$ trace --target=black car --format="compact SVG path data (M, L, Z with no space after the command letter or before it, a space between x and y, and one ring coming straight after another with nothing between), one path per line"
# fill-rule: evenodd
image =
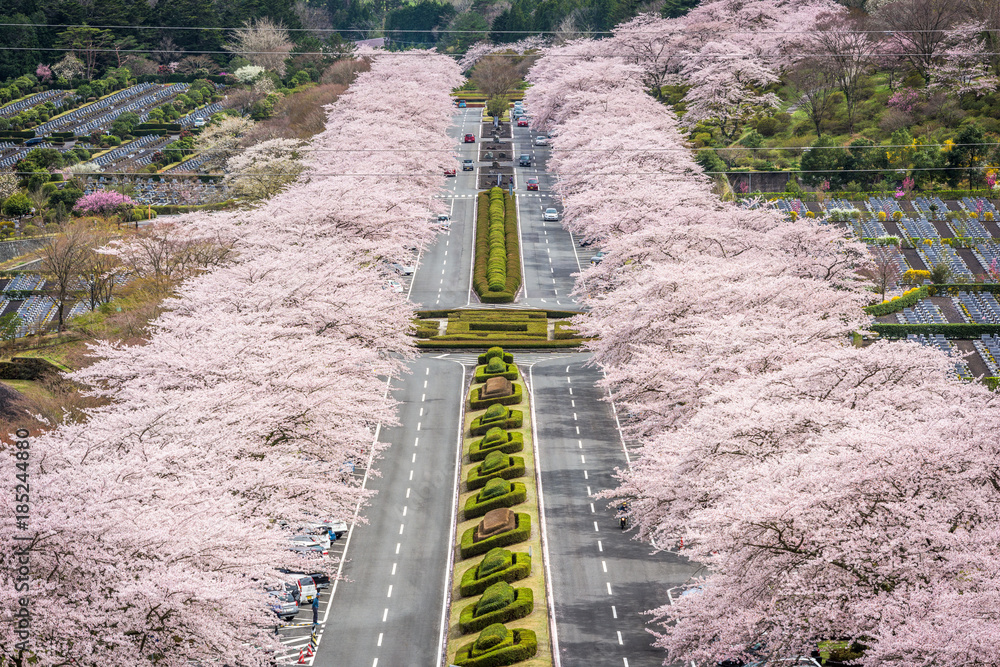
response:
M530 155L526 154L519 155L519 166L524 167L531 167L531 160Z
M314 581L318 590L328 589L330 586L330 579L327 574L320 572L314 572L308 574Z

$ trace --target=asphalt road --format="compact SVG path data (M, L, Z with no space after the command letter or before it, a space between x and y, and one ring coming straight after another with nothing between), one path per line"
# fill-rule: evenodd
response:
M667 603L667 590L683 585L698 567L671 553L652 554L653 550L620 530L614 509L592 495L615 486L614 470L627 464L611 405L603 400L604 391L595 386L601 371L584 365L590 355L576 353L553 356L534 355L530 373L536 419L536 446L540 454L543 497L556 622L562 665L624 665L628 667L662 666L665 653L652 647L643 612Z
M561 202L551 193L555 177L545 170L550 148L533 145L535 134L528 129L514 127L513 152L516 157L525 153L532 157L532 166L515 168L515 194L521 237L523 273L523 286L514 307L579 310L571 295L577 274L593 253L588 249L579 249L572 237L557 221L544 222L542 214L545 208L552 207L561 212ZM478 162L478 146L481 139L481 108L456 109L455 122L448 132L455 141L457 177L446 179L445 192L441 195L451 219L451 231L439 234L435 241L421 252L409 291L410 300L425 309L447 309L471 306L509 308L508 304L491 305L479 303L471 288L471 275L474 250L475 201L478 170L483 163ZM462 171L461 161L467 158L476 160L476 171ZM539 178L539 191L527 191L526 182L529 177ZM462 139L465 133L475 134L477 142L465 144Z
M445 179L445 192L442 197L451 220L451 230L439 234L435 241L420 253L408 298L422 309L447 309L466 306L470 304L471 271L474 248L476 179L477 171L462 171L461 160L468 159L477 160L481 109L456 109L455 122L447 133L455 140L457 177ZM466 133L477 135L477 143L463 144L462 137Z
M320 667L422 667L438 664L445 584L448 567L459 431L460 408L465 369L456 362L423 355L409 364L413 373L394 385L392 394L399 402L399 427L381 429L379 440L393 444L373 467L381 476L368 475L367 486L379 492L363 513L369 522L353 526L346 545L345 578L336 587L326 618L314 664Z

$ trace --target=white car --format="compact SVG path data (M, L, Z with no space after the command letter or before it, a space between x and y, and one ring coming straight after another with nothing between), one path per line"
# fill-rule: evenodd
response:
M543 214L543 221L559 221L559 216L558 211L554 208L547 208Z
M390 279L387 284L389 289L396 293L401 293L404 291L402 285L398 281Z
M294 551L301 553L313 553L320 554L324 556L328 555L328 546L324 547L315 536L307 535L295 535L288 540L290 544L289 548Z
M547 138L543 136L536 136L534 143L537 146L547 146L549 143Z
M348 532L348 524L344 521L332 518L308 524L305 528L307 533L320 532L327 534L332 531L338 539Z
M413 275L414 269L412 266L400 264L401 263L391 263L389 266L393 271L400 275L405 276Z

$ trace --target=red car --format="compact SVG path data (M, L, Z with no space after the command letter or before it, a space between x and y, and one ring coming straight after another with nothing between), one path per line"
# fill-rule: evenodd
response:
M445 169L443 174L447 177L455 177L456 175L456 169Z
M464 142L467 143L474 143L476 140L474 134L465 134L464 137Z
M528 127L529 125L528 119L524 117L522 117L517 120L517 126L520 127Z
M533 190L538 191L538 178L528 178L526 183L527 183L526 187L528 191Z

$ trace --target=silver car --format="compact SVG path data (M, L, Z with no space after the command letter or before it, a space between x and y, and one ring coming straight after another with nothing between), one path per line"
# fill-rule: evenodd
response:
M547 208L543 214L543 220L548 221L558 221L559 217L558 211L554 208Z

